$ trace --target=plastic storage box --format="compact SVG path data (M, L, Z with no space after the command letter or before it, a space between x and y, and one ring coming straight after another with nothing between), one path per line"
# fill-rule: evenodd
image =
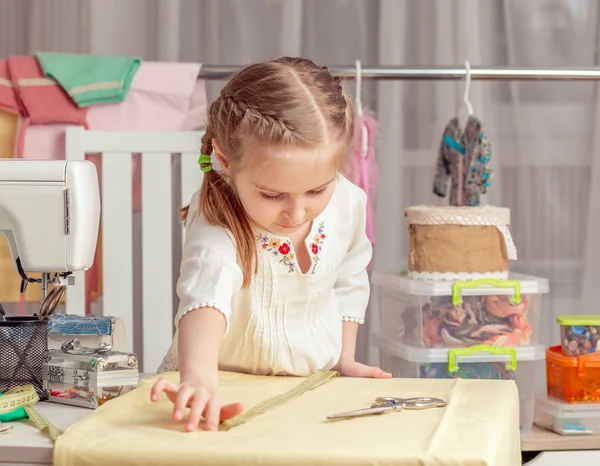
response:
M551 397L571 403L600 403L600 352L575 357L563 355L561 346L554 346L546 349L546 369L547 393Z
M430 348L468 347L481 344L506 347L535 345L538 341L539 326L543 294L548 293L549 287L546 279L517 274L509 274L509 280L484 279L460 282L427 282L411 280L404 276L374 271L372 275L372 283L377 287L381 313L381 327L384 336L413 345Z
M596 352L600 352L600 315L573 315L569 316L558 316L557 321L560 326L562 353L568 356L578 356Z
M553 431L563 435L600 434L600 403L578 404L567 403L551 399L545 396L540 396L536 400L534 423L539 426Z
M492 347L482 345L470 348L430 349L419 347L412 347L381 335L374 335L374 344L378 347L380 356L380 365L383 370L392 373L392 377L415 378L452 378L477 379L515 380L519 391L520 413L520 427L522 432L529 432L533 424L537 378L545 355L544 345L526 346L512 348Z

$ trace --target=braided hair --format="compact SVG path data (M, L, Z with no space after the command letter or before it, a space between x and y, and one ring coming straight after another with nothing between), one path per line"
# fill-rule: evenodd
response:
M275 60L253 64L238 72L225 86L216 100L212 102L208 110L205 135L203 135L201 153L207 155L213 154L213 139L217 141L229 164L234 165L241 161L243 144L253 141L266 144L291 145L308 148L335 141L340 147L339 166L343 167L353 137L354 113L351 102L343 90L341 80L330 73L326 67L320 67L308 59L288 57L283 57ZM229 180L222 174L214 170L210 170L205 173L199 198L199 212L208 223L220 226L230 231L236 243L237 260L243 273L243 287L247 287L256 271L257 246L252 223ZM182 208L182 218L186 220L189 206Z

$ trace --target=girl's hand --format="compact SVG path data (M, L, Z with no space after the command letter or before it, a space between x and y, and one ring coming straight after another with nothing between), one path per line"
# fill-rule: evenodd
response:
M387 379L392 377L392 374L385 372L379 368L365 365L361 363L351 360L343 361L345 360L340 360L337 365L332 369L339 372L341 376L352 377Z
M173 414L173 419L179 421L183 419L185 407L190 409L185 428L189 432L195 431L198 426L205 430L216 430L218 425L228 419L235 417L243 411L243 406L238 403L229 404L222 406L216 387L198 380L184 381L178 385L171 382L165 378L161 378L153 386L151 392L151 401L155 402L159 400L160 395L163 391L174 405ZM200 417L204 418L202 423Z

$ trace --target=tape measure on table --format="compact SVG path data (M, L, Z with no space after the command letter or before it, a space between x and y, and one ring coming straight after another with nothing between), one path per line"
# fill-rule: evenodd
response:
M48 435L53 442L62 432L54 426L44 417L39 414L32 406L40 400L33 385L25 385L12 388L0 396L0 415L10 413L20 408L23 408L28 417L29 422L35 427Z
M340 375L337 371L322 370L305 379L302 383L290 390L281 394L268 399L262 402L237 416L226 421L220 424L218 431L227 431L233 428L246 423L259 415L276 408L286 403L308 391L317 388L332 379Z

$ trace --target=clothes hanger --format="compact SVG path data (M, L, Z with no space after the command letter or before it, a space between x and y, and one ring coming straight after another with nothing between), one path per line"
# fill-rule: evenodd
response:
M362 75L361 64L360 60L356 60L355 64L356 66L356 80L355 101L355 105L358 118L361 118L363 115L363 109L361 99L361 93ZM361 127L361 153L363 158L367 157L369 143L368 138L368 131L367 127L364 123Z
M469 117L473 115L473 107L469 99L470 88L471 80L471 75L470 64L467 59L465 62L466 75L465 80L465 89L462 103L458 111L458 115L457 116L459 129L463 131L468 121Z

